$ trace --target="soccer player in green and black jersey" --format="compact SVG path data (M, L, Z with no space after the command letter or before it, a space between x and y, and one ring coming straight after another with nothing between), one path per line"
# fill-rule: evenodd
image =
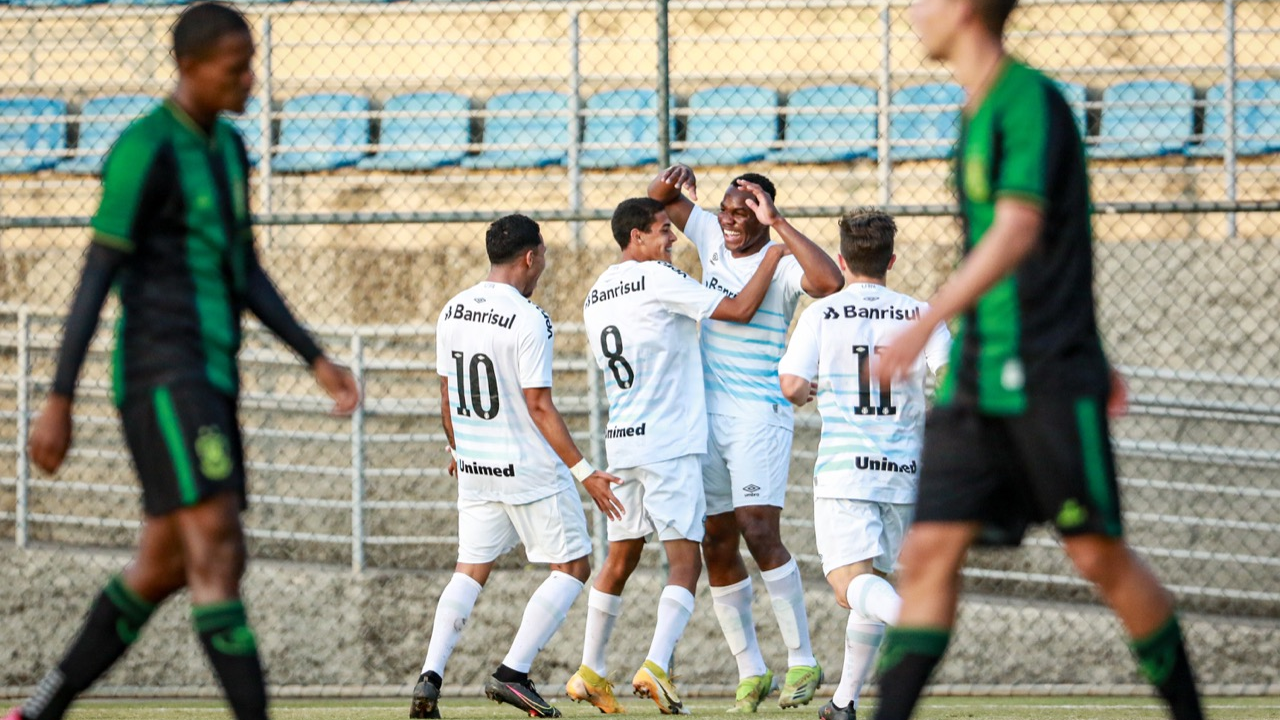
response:
M1053 522L1077 571L1096 586L1128 631L1140 667L1165 698L1176 720L1199 720L1203 714L1170 595L1124 541L1108 418L1124 406L1123 384L1107 364L1096 324L1093 294L1090 209L1083 146L1069 107L1051 80L1004 54L1003 27L1017 0L915 0L910 16L929 56L948 65L968 95L956 157L956 181L965 228L965 260L929 302L929 310L881 352L879 372L886 379L902 374L919 354L934 326L960 315L950 368L926 425L916 517L901 555L900 590L903 602L898 626L887 632L881 656L879 720L906 720L947 645L955 616L960 573L968 547L980 537L1016 545L1029 522Z
M221 111L242 112L253 83L253 42L245 18L231 6L204 2L185 9L173 28L173 52L180 75L174 94L123 132L104 165L102 202L92 221L93 239L68 319L53 388L29 439L32 461L50 473L61 465L71 441L71 408L76 381L108 290L115 287L121 306L113 364L114 395L143 491L144 516L137 554L122 573L111 578L90 608L86 621L59 664L46 675L31 698L6 720L54 720L63 716L71 702L127 651L158 604L185 586L190 592L193 624L238 720L267 718L266 692L256 642L240 599L240 581L246 561L240 514L246 503L245 473L237 410L240 317L248 309L306 360L321 387L335 400L335 413L351 413L360 399L352 373L330 362L294 317L257 260L247 201L248 160L243 142Z

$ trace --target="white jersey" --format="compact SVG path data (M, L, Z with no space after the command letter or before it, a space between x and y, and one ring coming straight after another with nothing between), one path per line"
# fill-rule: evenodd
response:
M701 359L697 338L697 322L707 319L724 298L664 261L628 261L608 267L589 291L583 307L584 323L594 357L604 376L610 413L605 435L610 468L631 468L707 451L707 427Z
M890 503L915 503L916 483L923 440L925 409L925 369L935 372L947 363L951 335L942 323L932 333L921 357L917 358L906 377L886 387L873 377L876 352L928 308L925 303L875 284L855 284L808 307L801 316L778 372L818 381L818 407L822 420L822 431L814 474L814 497L854 499Z
M779 391L777 364L785 349L786 333L803 290L800 283L805 273L793 256L787 256L779 262L761 307L747 324L707 319L702 325L701 339L708 412L788 428L793 427L793 408ZM701 262L703 284L733 298L745 287L765 257L764 250L749 256L736 258L725 248L723 233L716 215L696 207L692 211L683 232L696 246Z
M460 501L502 501L509 504L526 504L574 487L572 477L531 418L522 391L527 388L548 388L552 386L553 327L545 312L506 283L482 282L450 299L437 320L437 372L449 382L449 406L455 438Z

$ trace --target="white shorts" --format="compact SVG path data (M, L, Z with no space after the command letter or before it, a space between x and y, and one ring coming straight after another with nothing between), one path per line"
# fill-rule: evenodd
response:
M739 507L762 505L784 507L789 470L793 433L791 429L711 413L709 419L708 452L704 457L702 469L708 516L728 513Z
M612 488L626 511L620 521L609 520L607 526L608 540L612 542L645 537L655 531L661 541L682 539L699 542L703 539L706 507L702 484L702 454L691 454L632 468L610 468L609 472L623 479L623 483Z
M914 505L819 497L814 499L814 528L818 553L821 558L824 575L840 567L871 559L875 569L887 574L892 571L902 546L904 536L912 520Z
M554 495L521 505L490 501L459 500L459 539L458 562L472 564L490 563L523 542L529 562L551 564L568 562L589 555L591 551L591 541L586 518L576 487L569 487Z

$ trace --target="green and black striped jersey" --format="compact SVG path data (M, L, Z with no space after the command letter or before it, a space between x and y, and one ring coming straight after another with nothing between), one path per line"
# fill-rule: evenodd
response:
M255 259L247 197L248 162L243 142L229 122L219 119L208 133L170 99L130 125L115 143L104 166L102 202L92 221L95 242L129 254L114 286L121 304L113 363L113 383L117 404L133 393L183 380L202 379L229 396L238 393L237 353L241 342L241 315L246 306L246 275Z
M1014 272L987 291L970 311L961 316L952 351L951 368L938 394L938 403L975 405L981 412L1006 415L1019 414L1026 408L1028 394L1106 394L1107 366L1096 322L1092 280L1091 212L1083 144L1068 104L1050 79L1017 61L1006 58L982 104L965 112L956 155L956 182L965 230L965 253L973 249L993 225L997 200L1010 197L1042 207L1044 224L1036 245Z

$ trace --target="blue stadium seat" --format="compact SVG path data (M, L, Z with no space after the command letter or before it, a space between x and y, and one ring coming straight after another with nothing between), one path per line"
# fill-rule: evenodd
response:
M778 97L776 91L752 85L738 85L709 88L693 93L688 102L689 111L686 136L688 143L696 146L675 154L672 160L692 166L741 164L763 159L778 138ZM729 145L735 147L697 147L696 145Z
M768 160L785 163L824 163L849 161L861 157L873 157L876 153L878 98L875 90L855 85L827 85L802 88L791 93L787 105L784 148L769 153ZM791 112L795 110L816 110L840 110L840 112L819 114Z
M1084 85L1076 83L1054 81L1070 107L1078 129L1082 137L1087 134L1087 90Z
M296 97L286 101L282 109L278 150L272 162L273 170L284 172L310 172L331 170L355 164L368 153L363 146L369 145L369 98L347 94L331 94L323 93ZM303 115L347 114L342 117L299 117Z
M587 112L602 111L610 114L586 115L583 149L579 156L580 165L589 168L633 167L655 163L658 157L659 124L657 120L658 94L652 89L620 89L596 93L586 103ZM629 144L637 147L599 148L591 145ZM671 137L674 138L675 114L671 112Z
M9 0L8 4L15 7L49 7L72 6L80 6L100 3L106 0Z
M94 98L85 103L79 114L78 154L58 163L56 169L61 172L77 174L99 174L107 152L126 127L136 118L150 111L158 103L155 98L145 95L120 95Z
M461 163L464 167L479 169L506 169L540 167L561 164L565 158L568 139L568 122L569 102L566 94L547 91L522 91L494 95L486 105L488 115L484 123L483 144L499 147L486 148L478 155L464 158ZM520 149L500 147L509 145L529 146Z
M233 123L243 138L251 166L256 166L261 159L261 145L263 136L260 116L261 104L258 96L253 96L248 100L244 113L230 117Z
M1240 156L1254 156L1280 151L1280 80L1236 80L1236 154ZM1203 142L1188 149L1191 154L1204 157L1221 157L1225 155L1226 119L1222 104L1225 94L1225 83L1219 83L1207 91Z
M1190 84L1178 81L1154 80L1141 80L1119 83L1108 88L1104 91L1100 133L1089 153L1095 158L1140 158L1183 153L1193 132L1194 118L1194 90Z
M0 154L26 152L35 153L28 155L0 155L0 173L8 174L33 172L54 166L65 153L66 145L66 103L61 100L39 97L10 97L0 99ZM59 117L64 119L44 121L43 117Z
M113 5L153 5L157 6L185 4L191 0L106 0Z
M896 161L903 160L942 159L951 157L959 131L960 107L964 103L963 89L954 83L929 83L920 85L903 87L893 93L890 103L890 146L892 158ZM916 109L897 111L896 107L918 106ZM935 110L929 106L939 106Z
M470 122L470 102L467 97L452 93L423 92L397 96L388 100L382 108L385 113L403 113L407 115L396 117L388 115L381 122L380 138L376 154L360 161L360 169L389 170L424 170L456 164L465 156L471 139ZM446 148L428 149L408 149L413 145L450 145Z

